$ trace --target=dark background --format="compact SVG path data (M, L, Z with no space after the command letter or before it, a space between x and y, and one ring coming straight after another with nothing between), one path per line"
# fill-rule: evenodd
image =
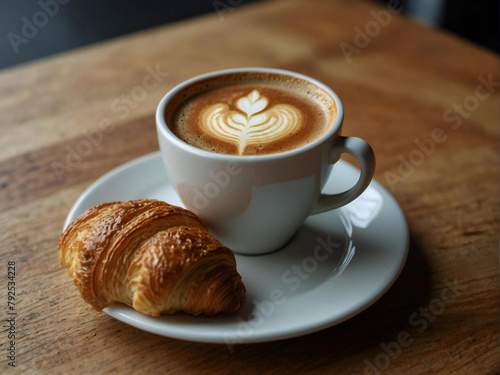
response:
M185 19L210 12L227 11L229 8L265 0L147 0L143 1L123 0L58 0L67 3L54 8L55 0L0 0L0 69L96 42L144 29ZM401 0L407 16L450 31L461 37L500 54L499 21L500 13L499 0ZM24 39L27 43L23 44L17 38L15 43L19 43L16 51L9 37L16 38L13 33L24 38L22 30L26 20L39 23L38 30L27 30L35 36ZM45 4L55 15L34 17L44 9L39 3ZM390 0L378 0L380 4ZM425 4L430 4L429 10Z

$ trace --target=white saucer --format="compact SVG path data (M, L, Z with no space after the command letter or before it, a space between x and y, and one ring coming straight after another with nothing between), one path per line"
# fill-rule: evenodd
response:
M299 336L329 327L351 318L378 300L390 287L398 276L405 262L408 250L408 229L403 213L394 198L377 182L373 181L365 192L356 200L343 208L326 213L309 217L289 244L282 249L271 254L259 256L236 255L237 266L247 290L247 304L238 312L229 316L193 316L182 313L154 318L139 313L127 305L116 304L104 310L107 314L134 327L163 336L194 341L226 344L263 342ZM110 201L155 198L177 205L183 206L165 174L163 163L159 151L136 159L117 167L94 182L77 200L67 216L65 227L83 211L95 205ZM328 181L325 192L331 193L346 190L358 178L359 170L341 160L335 166L332 175L337 179Z

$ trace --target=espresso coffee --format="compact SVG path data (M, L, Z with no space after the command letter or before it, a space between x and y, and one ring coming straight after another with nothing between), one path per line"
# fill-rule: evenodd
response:
M248 155L259 155L285 152L302 147L321 137L334 122L337 111L334 100L324 90L307 81L297 78L271 73L236 73L211 78L194 84L182 90L170 101L165 110L165 119L168 126L177 137L188 144L207 151L225 154Z

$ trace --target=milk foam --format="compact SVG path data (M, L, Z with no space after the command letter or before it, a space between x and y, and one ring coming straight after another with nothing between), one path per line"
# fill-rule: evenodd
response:
M204 131L214 137L236 145L241 156L245 149L248 145L267 144L281 139L300 130L302 115L301 111L293 106L286 104L277 104L267 110L269 100L255 89L246 96L240 98L236 104L238 111L230 110L228 105L224 103L218 103L210 106L201 112L200 124Z

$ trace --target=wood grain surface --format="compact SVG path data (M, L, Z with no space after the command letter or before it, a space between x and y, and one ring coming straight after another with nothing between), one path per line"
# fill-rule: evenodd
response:
M0 336L0 373L39 374L139 373L185 374L498 374L499 346L499 299L498 225L500 57L446 33L411 22L388 9L367 1L291 1L262 1L102 43L0 72L0 287L0 311L4 328ZM372 145L377 157L376 179L392 192L404 210L411 232L409 256L400 278L380 300L359 315L339 325L305 336L276 342L235 346L233 353L224 345L194 343L167 338L144 332L95 311L81 299L73 282L58 262L56 247L67 212L84 189L101 175L124 162L158 149L154 124L154 110L161 97L176 84L201 72L240 66L266 66L288 69L310 75L331 86L342 99L346 110L343 134L361 136ZM9 260L16 264L15 369L9 365L8 265Z

